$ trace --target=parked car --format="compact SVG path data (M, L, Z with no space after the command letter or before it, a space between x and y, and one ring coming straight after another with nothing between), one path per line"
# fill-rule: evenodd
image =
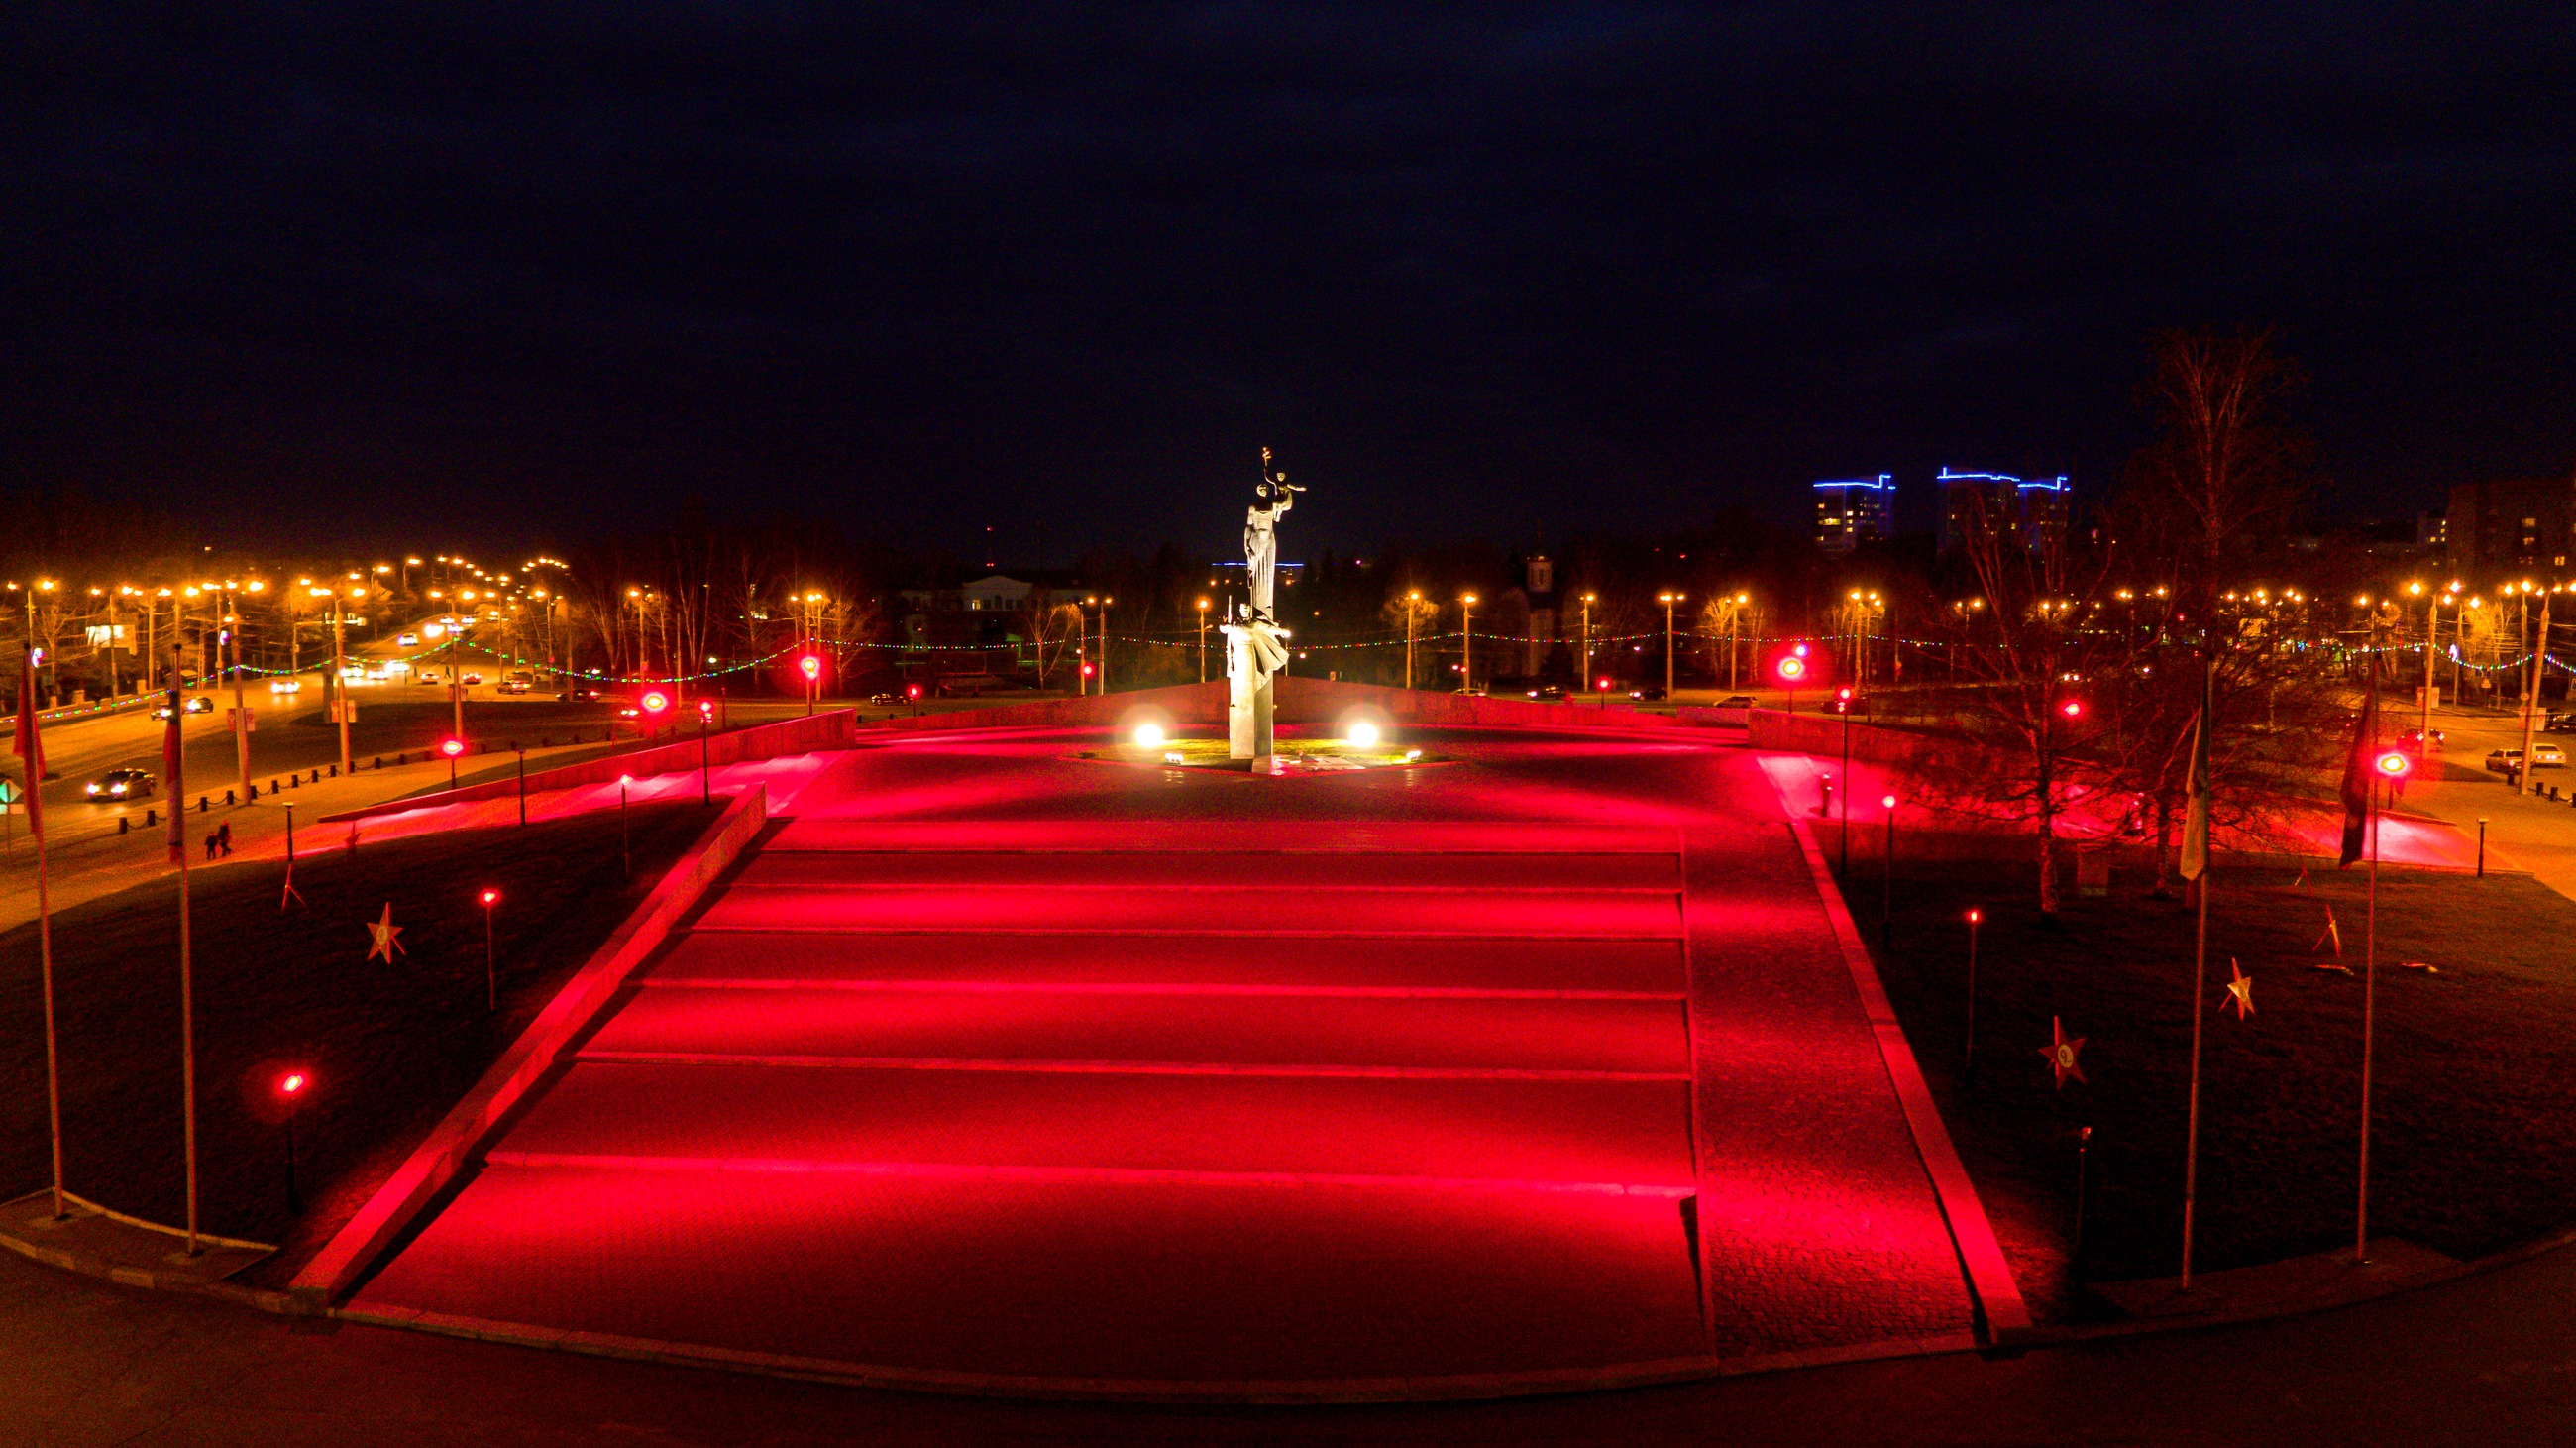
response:
M2515 773L2521 768L2523 753L2520 749L2499 749L2490 752L2486 757L2485 768L2490 771L2502 773ZM2542 743L2534 746L2532 756L2534 768L2563 768L2566 764L2565 752L2559 745Z
M1660 685L1648 683L1632 687L1628 692L1628 697L1634 700L1645 701L1660 701L1666 697L1664 688Z
M1755 707L1756 702L1753 696L1737 694L1718 700L1714 707L1728 709Z
M868 701L871 705L890 706L898 702L897 697L889 692L879 692L871 695Z
M2552 711L2543 727L2546 732L2576 732L2576 712Z
M92 802L109 802L151 797L156 783L156 777L141 769L120 768L108 771L85 786L85 796Z

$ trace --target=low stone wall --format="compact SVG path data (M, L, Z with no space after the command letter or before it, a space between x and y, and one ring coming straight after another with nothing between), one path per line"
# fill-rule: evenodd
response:
M569 765L548 768L527 775L524 787L530 793L614 782L625 775L638 777L698 769L702 762L719 765L847 747L851 740L856 711L845 709L708 735L703 746L695 734L683 734L677 743L650 746ZM459 803L514 797L523 787L515 776L396 800L323 817L323 822L339 822Z
M1494 727L1634 731L1668 731L1703 727L1696 722L1630 708L1454 694L1282 675L1276 681L1276 722L1283 724L1331 723L1356 706L1375 708L1400 725L1424 727ZM859 730L939 731L984 728L1111 728L1139 708L1159 709L1179 725L1218 728L1226 725L1226 683L1211 682L1058 700L1044 700L867 722Z

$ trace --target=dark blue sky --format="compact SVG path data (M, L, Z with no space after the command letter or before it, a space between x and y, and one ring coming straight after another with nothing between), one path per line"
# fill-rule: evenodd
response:
M1961 466L2069 473L2095 492L2136 442L2146 335L2171 324L2273 322L2314 377L2306 406L2339 512L2412 511L2460 479L2576 469L2576 22L2562 5L1188 6L462 3L409 6L21 4L0 21L8 95L0 477L254 519L274 538L345 522L388 542L556 537L704 494L714 506L813 510L893 541L973 549L985 523L1050 545L1225 539L1263 443L1308 484L1305 543L1700 523L1728 501L1795 518L1814 478Z

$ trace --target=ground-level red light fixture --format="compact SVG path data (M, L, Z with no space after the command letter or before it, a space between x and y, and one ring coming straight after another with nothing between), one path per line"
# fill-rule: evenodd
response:
M278 1092L286 1100L287 1195L290 1212L300 1212L301 1204L297 1181L294 1125L301 1097L309 1083L307 1075L299 1071L286 1073L278 1082Z

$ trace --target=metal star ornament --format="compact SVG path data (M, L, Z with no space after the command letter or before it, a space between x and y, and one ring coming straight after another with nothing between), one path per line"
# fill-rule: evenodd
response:
M390 902L386 902L380 921L366 923L373 942L367 957L371 961L381 955L389 965L396 954L407 953L399 943L398 937L403 927L392 924Z
M2087 1038L2069 1038L2065 1034L2059 1017L2052 1016L2052 1044L2037 1050L2051 1064L2056 1089L2061 1090L2070 1076L2081 1085L2085 1080L2078 1063L2079 1054Z
M2255 1011L2251 998L2252 978L2243 973L2235 958L2231 958L2232 980L2224 984L2229 1000L2222 1004L2222 1010L2233 1006L2242 1022Z

